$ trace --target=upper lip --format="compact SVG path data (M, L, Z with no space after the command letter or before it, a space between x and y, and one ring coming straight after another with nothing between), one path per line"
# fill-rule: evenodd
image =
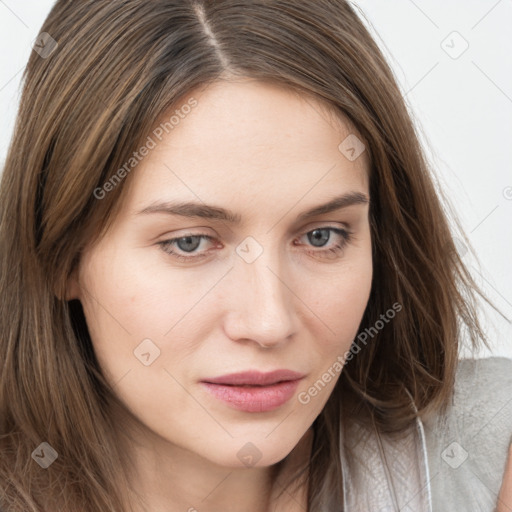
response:
M257 385L261 386L274 384L283 381L291 381L301 379L305 374L285 369L279 369L271 372L262 372L255 370L234 373L212 378L203 379L203 382L218 384L233 385Z

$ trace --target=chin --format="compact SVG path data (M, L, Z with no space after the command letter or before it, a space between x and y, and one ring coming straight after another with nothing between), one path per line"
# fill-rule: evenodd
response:
M283 438L274 433L274 439L270 440L271 435L268 439L258 437L257 439L251 436L231 440L229 447L212 457L216 463L222 466L235 469L246 468L266 467L274 465L286 458L299 442L300 438L294 440L289 437Z

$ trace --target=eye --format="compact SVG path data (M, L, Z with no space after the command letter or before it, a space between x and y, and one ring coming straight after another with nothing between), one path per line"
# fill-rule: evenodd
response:
M214 238L205 234L188 234L183 236L159 242L158 244L164 252L181 261L189 261L198 260L207 257L207 251L195 253L200 246L203 240L213 242ZM325 226L315 229L303 234L300 239L307 237L309 243L316 247L323 247L332 239L332 233L334 233L338 239L329 249L307 251L313 254L323 257L332 257L338 255L352 239L352 232L345 229ZM294 242L294 245L299 245Z
M176 247L181 251L185 253L192 253L199 247L202 240L212 241L213 237L203 234L189 234L184 236L163 241L158 243L161 247L163 251L180 260L188 260L199 259L205 256L204 252L198 255L186 256L172 249Z
M352 240L352 235L353 233L345 229L330 227L320 227L306 233L302 237L307 237L308 242L312 243L314 247L323 247L332 239L332 233L334 233L338 239L337 242L327 249L319 251L308 251L314 254L319 254L323 257L331 257L340 254L348 243Z

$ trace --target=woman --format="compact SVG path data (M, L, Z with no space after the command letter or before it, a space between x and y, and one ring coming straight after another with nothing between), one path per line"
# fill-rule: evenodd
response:
M21 105L0 188L2 296L0 410L0 506L7 511L279 511L490 510L510 506L507 478L498 501L512 425L510 421L511 361L497 358L457 363L458 347L464 336L475 348L486 339L476 316L473 281L459 257L412 124L391 71L350 4L338 0L304 1L75 1L58 0L47 19L26 70Z

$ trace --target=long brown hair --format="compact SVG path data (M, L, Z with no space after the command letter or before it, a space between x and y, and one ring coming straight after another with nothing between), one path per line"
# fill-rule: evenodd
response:
M475 348L485 338L477 317L475 290L481 295L457 252L447 220L399 87L381 52L349 3L341 0L122 0L58 0L41 28L44 51L32 52L23 77L23 90L15 129L5 164L0 191L0 505L10 511L75 510L122 512L123 473L127 463L113 430L112 411L123 408L99 370L79 301L64 300L65 283L85 246L104 234L119 208L130 174L124 175L100 201L94 192L105 185L143 143L164 111L187 104L192 91L229 76L251 77L312 95L336 114L348 118L367 148L370 165L370 216L374 272L371 294L360 329L372 328L395 302L403 308L346 365L327 404L314 423L315 436L309 468L308 512L319 512L329 493L341 504L339 441L341 397L362 404L382 431L400 431L414 419L410 395L420 414L442 410L452 392L460 339L463 333ZM32 452L45 441L59 454L45 472L33 461ZM351 409L351 415L363 414L361 409Z

